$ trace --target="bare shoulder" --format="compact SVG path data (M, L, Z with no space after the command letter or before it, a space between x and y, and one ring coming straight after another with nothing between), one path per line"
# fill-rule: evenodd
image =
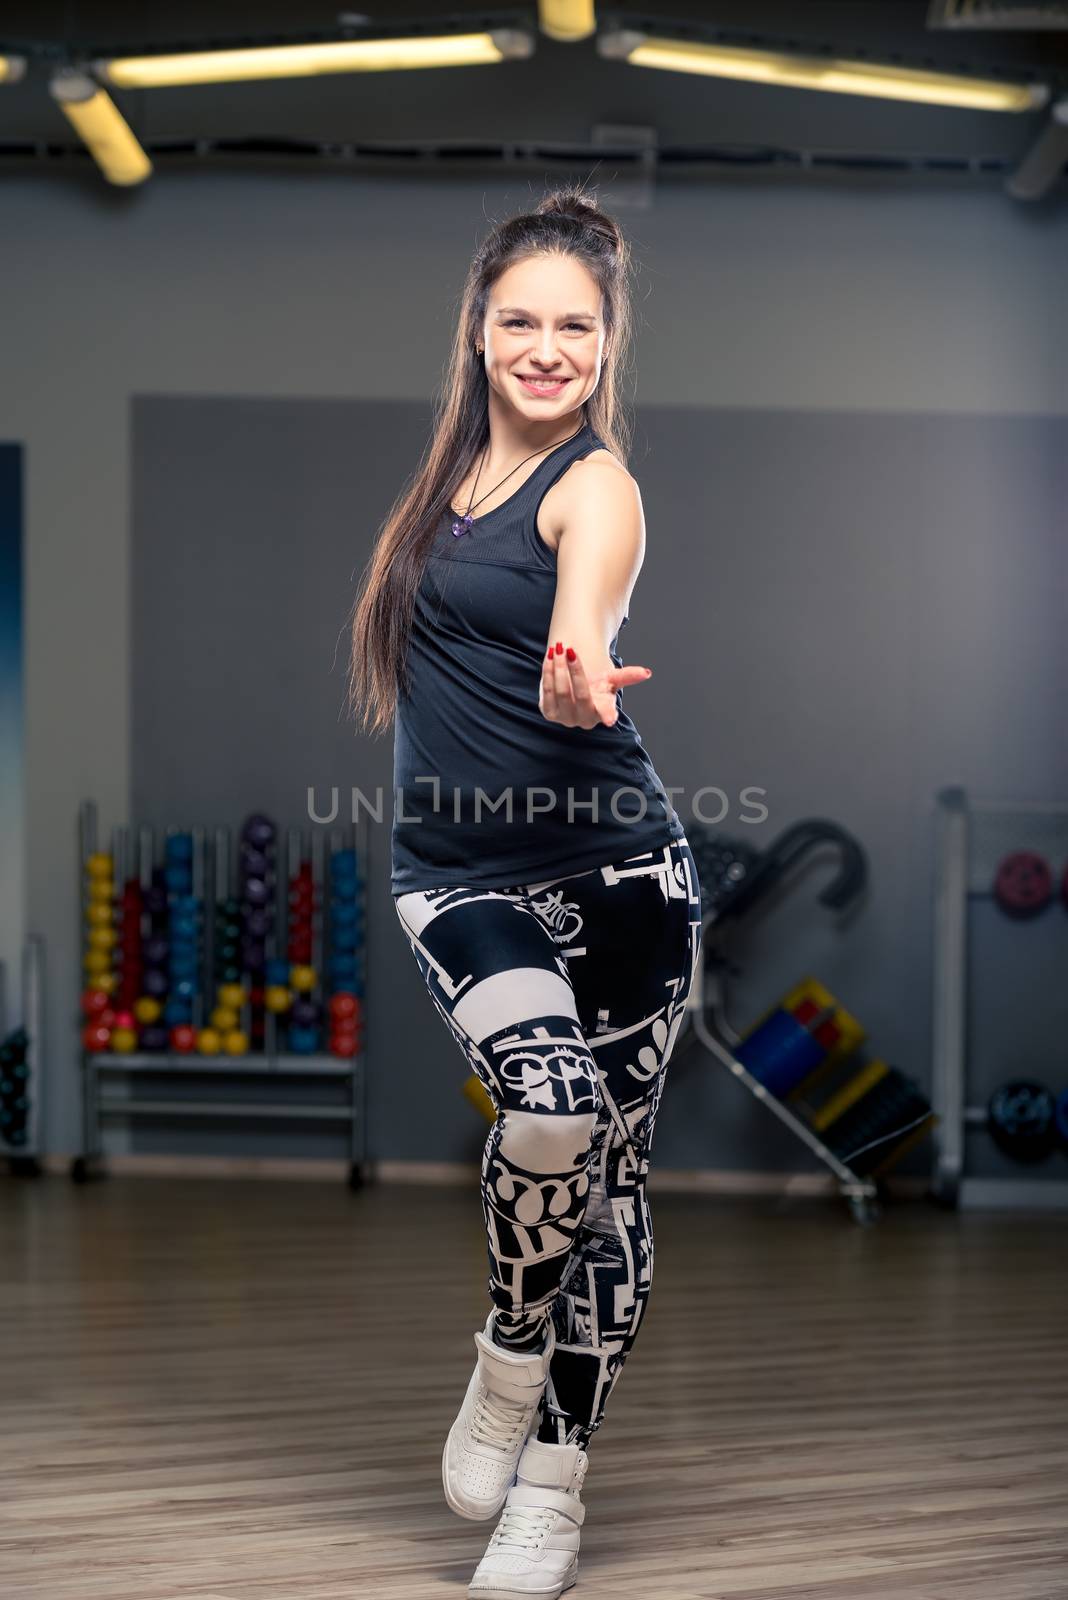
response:
M574 465L580 468L589 465L597 463L602 464L610 464L628 475L627 469L614 454L613 452L604 447L599 447L579 459Z
M573 482L584 477L588 482L593 472L600 479L610 474L620 481L628 481L637 489L636 482L628 470L611 451L602 447L591 452L586 456L573 463L568 473L563 474L562 482L571 475Z
M587 503L590 492L604 496L613 504L623 505L637 501L640 509L640 496L637 483L627 468L609 449L601 447L573 462L543 498L538 517L538 531L543 541L554 551L558 548L559 538L567 526L569 515L574 515Z

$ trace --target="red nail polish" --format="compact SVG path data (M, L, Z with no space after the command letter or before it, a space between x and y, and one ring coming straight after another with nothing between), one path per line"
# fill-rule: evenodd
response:
M573 648L568 647L566 654L566 658L569 662L575 660L576 653Z
M557 655L563 652L563 647L561 642L556 642L555 649Z

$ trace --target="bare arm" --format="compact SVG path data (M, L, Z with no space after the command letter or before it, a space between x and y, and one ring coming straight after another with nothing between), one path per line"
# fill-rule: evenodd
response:
M645 524L639 489L632 477L609 462L590 462L586 471L574 474L558 542L556 594L543 666L540 706L545 717L574 726L610 725L616 720L615 695L617 689L651 676L648 669L639 666L615 668L608 646L619 629L645 555Z

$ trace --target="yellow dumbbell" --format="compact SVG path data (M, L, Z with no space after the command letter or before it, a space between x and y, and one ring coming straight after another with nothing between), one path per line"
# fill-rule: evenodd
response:
M490 1097L477 1075L472 1074L465 1081L463 1085L463 1093L469 1100L492 1124L496 1119L496 1110Z

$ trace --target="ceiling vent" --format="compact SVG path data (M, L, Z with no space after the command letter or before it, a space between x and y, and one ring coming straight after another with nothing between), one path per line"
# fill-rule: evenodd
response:
M1068 30L1068 0L930 0L926 26L931 29L1029 31L1042 30Z

